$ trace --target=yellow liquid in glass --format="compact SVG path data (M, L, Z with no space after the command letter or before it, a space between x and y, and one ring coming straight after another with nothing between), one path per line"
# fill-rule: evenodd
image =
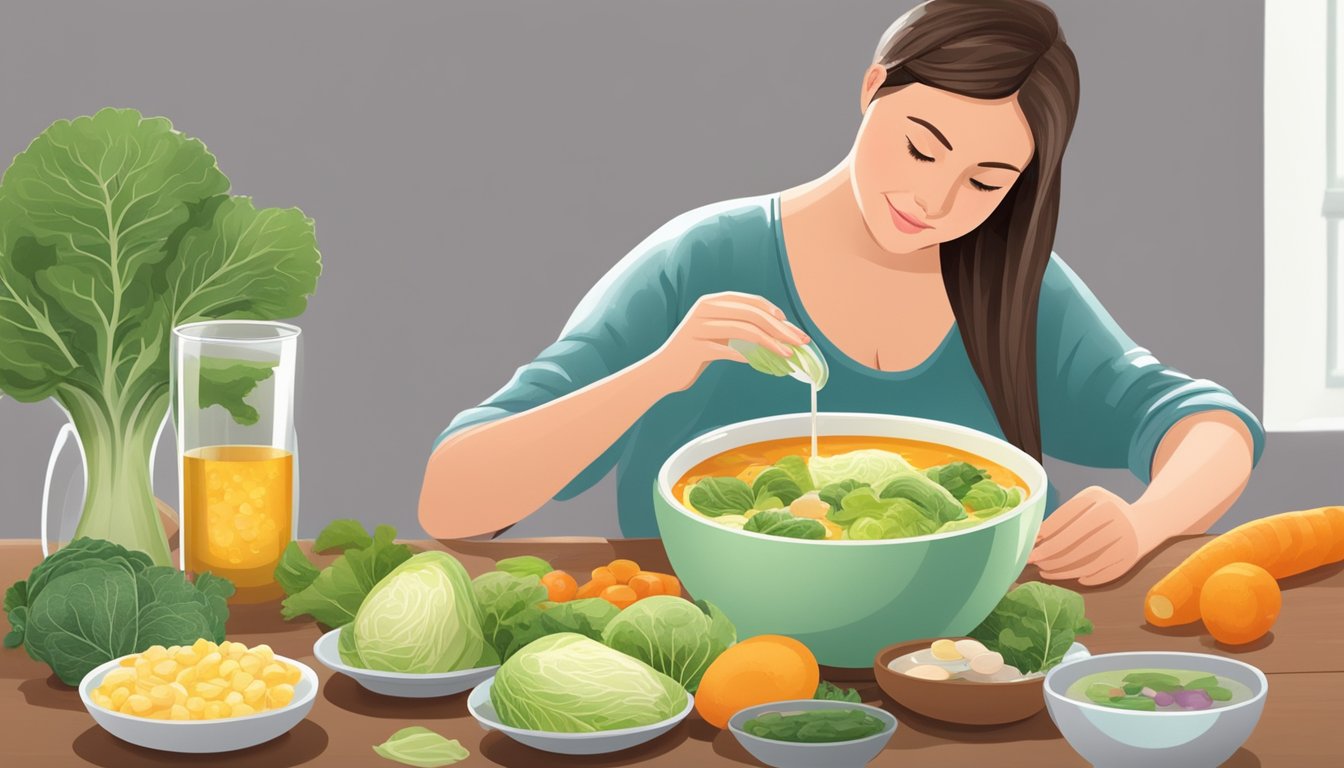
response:
M184 521L187 571L208 571L231 580L238 589L237 602L280 596L272 574L292 534L293 455L287 451L266 446L224 445L194 449L184 453Z

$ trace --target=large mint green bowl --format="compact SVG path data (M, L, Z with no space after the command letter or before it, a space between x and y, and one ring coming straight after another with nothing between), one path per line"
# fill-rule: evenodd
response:
M1024 480L1030 492L1018 507L977 527L949 533L902 539L870 541L814 541L774 537L722 527L686 507L671 491L678 480L701 461L751 443L810 435L809 413L768 417L729 425L697 437L666 459L653 488L656 517L670 563L690 595L716 604L735 624L740 638L769 633L792 636L808 646L821 664L840 667L870 667L878 650L893 643L928 637L963 636L985 618L1020 574L1042 520L1047 482L1043 467L1023 451L992 435L948 423L901 416L852 413L818 413L818 435L890 437L937 443L970 452L1009 469Z

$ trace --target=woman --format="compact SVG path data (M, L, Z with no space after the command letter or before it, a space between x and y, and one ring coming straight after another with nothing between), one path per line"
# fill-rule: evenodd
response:
M1046 578L1079 578L1085 585L1115 580L1167 537L1204 531L1239 495L1262 448L1263 432L1254 416L1219 385L1166 368L1124 334L1075 274L1051 251L1059 205L1061 160L1075 119L1079 91L1076 64L1050 9L1030 0L932 0L903 15L887 32L861 82L861 125L849 156L823 177L775 195L727 202L690 212L667 224L618 263L584 298L557 340L481 406L459 413L440 437L427 468L419 511L423 528L436 537L462 537L505 529L550 499L572 497L617 467L619 521L625 536L656 536L650 489L660 462L693 436L730 422L806 409L808 394L796 382L757 374L726 342L738 338L775 348L814 340L832 366L829 382L818 398L821 410L906 414L958 423L1004 437L1028 453L1098 467L1128 467L1149 486L1133 504L1096 486L1058 506L1053 487L1032 559Z

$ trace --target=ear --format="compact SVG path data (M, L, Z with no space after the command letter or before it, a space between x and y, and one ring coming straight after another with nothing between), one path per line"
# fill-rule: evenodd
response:
M861 115L865 113L875 94L887 77L887 70L879 64L873 64L865 73L862 84L860 107Z

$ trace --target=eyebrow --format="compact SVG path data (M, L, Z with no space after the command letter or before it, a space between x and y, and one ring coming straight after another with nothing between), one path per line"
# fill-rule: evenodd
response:
M932 124L925 120L914 116L907 116L908 119L928 129L935 137L939 141L950 151L954 148L940 130Z
M952 145L937 127L925 120L914 116L907 116L908 119L924 127L930 131L938 141L944 145L950 152L953 148ZM1021 174L1022 170L1010 164L996 161L979 162L979 167L1007 169Z

